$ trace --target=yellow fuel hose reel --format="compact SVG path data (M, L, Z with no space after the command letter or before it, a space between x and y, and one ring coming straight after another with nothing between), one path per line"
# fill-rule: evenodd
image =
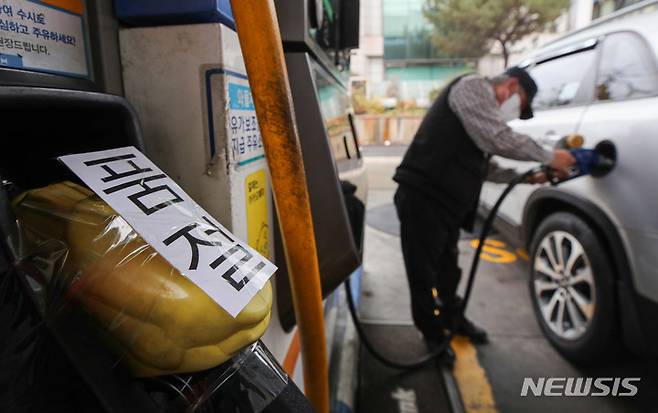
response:
M227 360L243 348L261 337L268 325L271 313L272 292L269 280L236 318L232 317L199 288L174 268L137 234L127 222L91 191L73 183L63 182L23 193L14 199L13 208L19 222L26 254L38 254L39 245L50 240L58 240L67 246L68 254L62 269L49 274L50 283L65 281L68 286L67 295L90 315L119 358L139 377L198 371L214 367Z

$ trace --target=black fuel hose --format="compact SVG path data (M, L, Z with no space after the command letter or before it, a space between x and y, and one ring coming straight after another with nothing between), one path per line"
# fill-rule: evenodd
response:
M359 319L353 297L349 280L347 279L344 284L349 310L356 330L362 343L373 357L383 364L389 367L401 370L409 370L418 368L440 357L444 353L455 333L451 331L438 346L433 351L422 357L416 360L410 361L400 361L392 360L385 356L376 349L369 340ZM480 233L479 241L471 266L469 273L461 311L465 312L467 306L470 298L479 263L480 259L480 255L486 239L493 225L493 222L503 201L517 184L524 182L531 176L541 171L543 167L538 168L533 168L513 178L499 197L487 216Z

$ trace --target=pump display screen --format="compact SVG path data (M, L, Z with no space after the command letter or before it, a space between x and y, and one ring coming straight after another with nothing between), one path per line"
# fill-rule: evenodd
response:
M348 117L348 112L350 108L350 99L346 89L331 76L321 65L314 61L312 61L311 67L322 116L332 152L340 170L344 160L349 160L357 157L357 150L355 141L353 137Z
M80 78L89 78L89 70L85 16L86 9L84 0L57 1L53 0L0 0L0 67L35 71Z

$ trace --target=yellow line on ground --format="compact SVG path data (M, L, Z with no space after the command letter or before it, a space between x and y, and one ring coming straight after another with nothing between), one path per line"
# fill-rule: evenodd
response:
M479 363L477 356L477 352L475 348L468 338L462 337L456 337L451 341L451 345L456 355L456 361L453 370L453 375L460 391L466 413L497 413L492 388L487 378L486 373Z
M503 241L487 239L484 244L480 256L484 260L489 262L505 264L515 262L517 258L515 254L505 249L506 245ZM475 239L469 242L474 249L478 248L479 244L479 240Z

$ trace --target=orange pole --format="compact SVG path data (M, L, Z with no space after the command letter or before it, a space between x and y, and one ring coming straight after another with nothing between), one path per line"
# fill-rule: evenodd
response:
M305 392L317 413L328 413L329 407L327 358L319 267L306 179L287 72L273 0L230 0L251 88L267 160L269 166L289 273L294 308L300 336L303 364Z

